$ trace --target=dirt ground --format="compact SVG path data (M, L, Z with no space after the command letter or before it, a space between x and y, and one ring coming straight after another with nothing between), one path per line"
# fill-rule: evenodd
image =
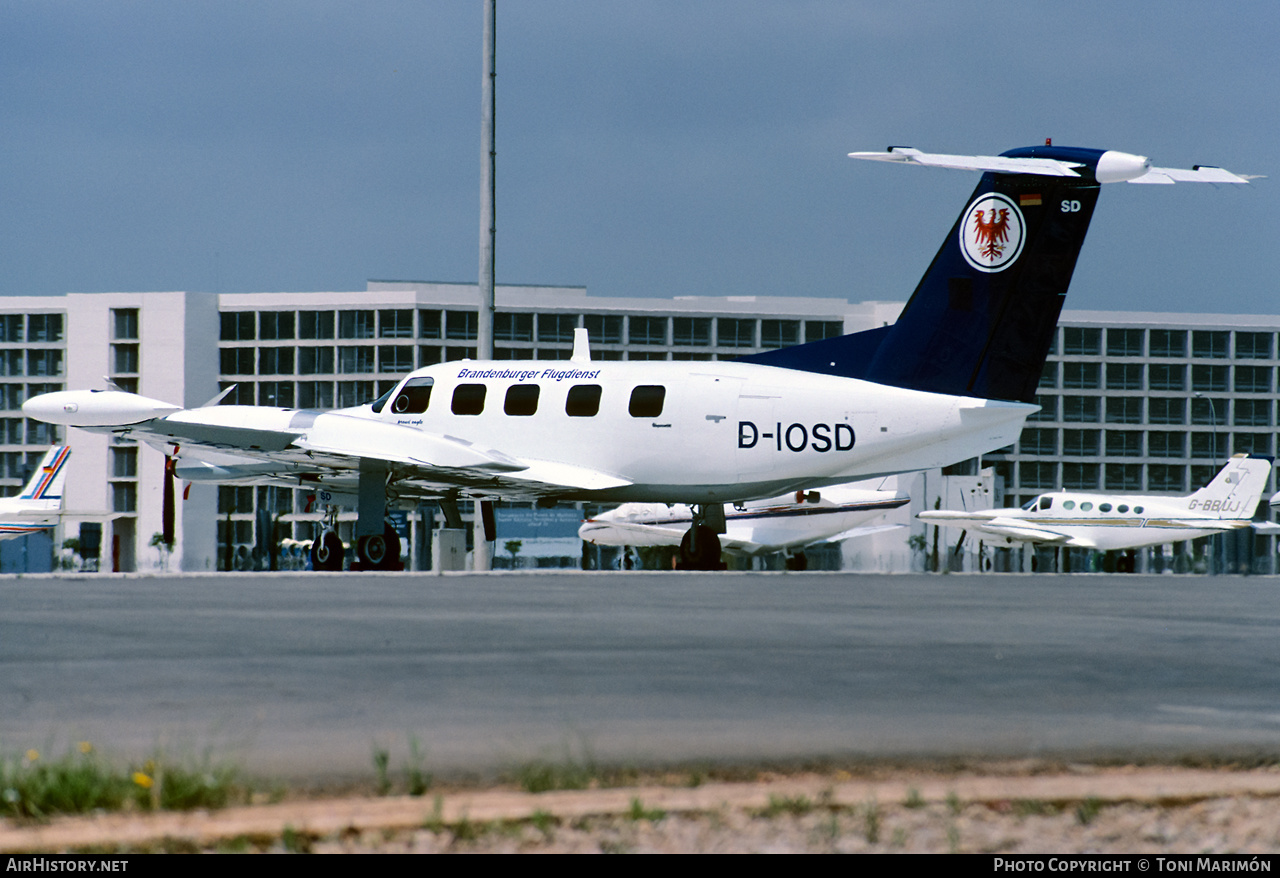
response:
M896 769L760 775L751 780L701 783L692 775L657 776L637 786L531 794L511 788L438 788L422 796L314 795L211 812L102 814L27 825L0 823L0 852L356 852L699 852L1274 853L1280 850L1280 767L1241 769L1223 768L1052 766L1017 763L954 771Z

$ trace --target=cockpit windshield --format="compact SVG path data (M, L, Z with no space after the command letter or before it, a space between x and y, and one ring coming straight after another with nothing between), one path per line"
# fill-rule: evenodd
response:
M425 412L428 407L434 382L434 378L428 377L410 378L400 390L391 406L391 411L396 414L417 414Z

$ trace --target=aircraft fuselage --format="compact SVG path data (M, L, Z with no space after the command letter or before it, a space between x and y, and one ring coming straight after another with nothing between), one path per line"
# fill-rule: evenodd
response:
M768 497L789 491L893 473L944 466L1014 442L1034 406L909 390L848 378L736 362L564 361L462 361L433 365L413 372L377 407L366 405L332 412L231 405L182 410L130 426L107 426L115 393L122 411L146 411L136 396L114 392L67 391L43 396L39 418L114 432L136 432L144 441L182 445L177 474L188 480L326 487L339 493L356 491L349 460L361 452L386 461L399 497L432 496L445 488L408 477L396 483L397 459L407 473L423 464L449 469L472 496L518 496L526 484L530 494L568 500L714 503ZM344 457L347 469L326 473L326 449Z

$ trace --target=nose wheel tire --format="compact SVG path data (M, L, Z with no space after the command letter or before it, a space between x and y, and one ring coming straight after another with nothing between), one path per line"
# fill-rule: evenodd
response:
M686 532L682 539L679 554L680 561L679 569L702 570L720 570L721 547L718 535L710 528L701 525Z
M312 570L327 571L342 571L344 552L343 542L332 529L326 529L318 538L314 540L311 549Z

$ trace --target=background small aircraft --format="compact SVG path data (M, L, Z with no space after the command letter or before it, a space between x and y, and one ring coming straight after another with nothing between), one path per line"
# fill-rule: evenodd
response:
M1250 526L1273 466L1268 458L1239 455L1232 458L1207 486L1187 496L1085 493L1060 491L1040 495L1021 508L995 509L971 512L942 510L917 513L918 520L961 528L1013 542L1024 542L1096 549L1102 551L1131 549L1186 540Z
M899 527L891 524L865 525L870 521L909 502L909 496L901 491L872 489L864 482L830 486L818 491L802 491L771 498L737 504L726 510L726 533L719 537L723 551L750 556L786 551L788 569L806 570L805 547L823 541L837 541ZM694 510L684 504L628 503L585 521L579 530L579 538L599 546L680 546L687 541Z
M46 454L41 463L19 495L7 498L0 498L0 540L24 536L55 526L58 522L63 505L66 465L72 450L66 446L53 446Z

